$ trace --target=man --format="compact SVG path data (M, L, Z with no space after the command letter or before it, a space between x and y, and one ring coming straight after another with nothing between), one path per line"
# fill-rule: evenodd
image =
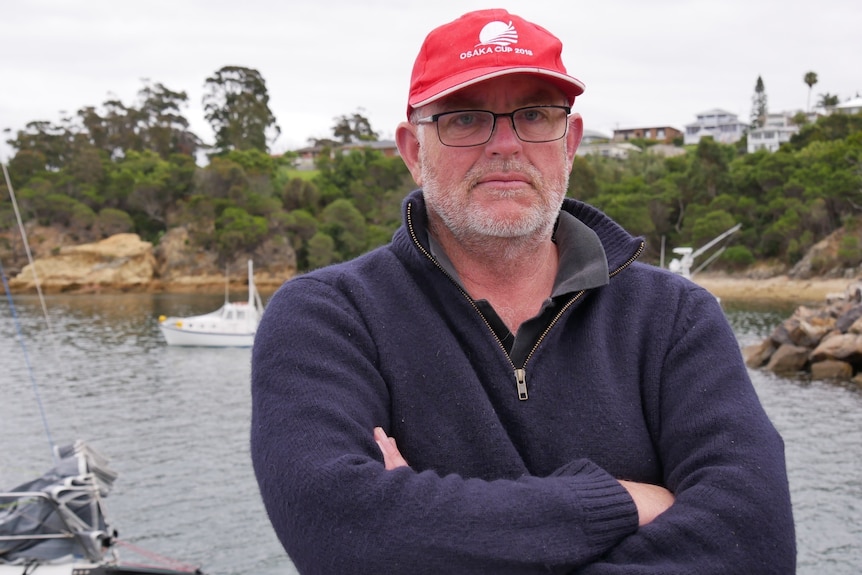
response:
M794 531L781 440L761 408L742 361L737 342L714 296L683 278L636 261L644 245L594 208L564 197L583 121L569 109L585 87L562 66L560 41L544 29L502 10L472 12L428 34L413 69L407 113L395 136L402 156L419 187L403 203L404 223L389 244L355 260L309 273L287 282L269 302L253 348L252 455L261 493L274 529L301 574L453 573L457 574L602 573L794 573Z

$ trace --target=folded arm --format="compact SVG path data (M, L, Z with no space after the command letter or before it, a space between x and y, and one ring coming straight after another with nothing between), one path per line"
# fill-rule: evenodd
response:
M673 504L674 498L671 492L665 488L660 486L623 480L618 481L624 487L632 498L637 508L640 527L651 522ZM383 456L385 468L391 470L403 467L410 467L398 449L395 439L386 435L385 431L380 426L373 429L374 438Z
M294 289L271 300L253 348L251 453L263 500L278 537L302 573L499 573L521 574L565 572L594 560L637 529L637 511L627 491L612 476L588 460L572 461L550 477L535 477L525 471L491 479L399 467L385 461L371 431L376 425L389 422L392 397L381 374L375 344L360 320L338 294L296 283Z

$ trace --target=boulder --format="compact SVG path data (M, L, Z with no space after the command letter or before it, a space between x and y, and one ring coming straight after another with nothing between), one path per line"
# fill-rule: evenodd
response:
M810 369L812 378L817 379L835 379L845 381L850 380L853 376L853 366L847 362L835 360L826 360L817 362L811 364Z
M837 317L834 323L835 327L842 332L848 332L852 327L862 316L862 305L856 304L843 311L840 316Z
M38 259L24 267L18 275L9 281L10 289L35 291L37 278L44 292L81 291L98 290L103 287L121 290L145 288L154 279L155 263L152 243L143 241L136 233L115 235L95 243L61 247L54 254Z
M767 338L760 343L747 346L742 349L742 354L746 365L751 368L760 368L768 361L776 349L773 341Z
M825 338L810 354L810 361L815 362L827 360L843 360L853 364L858 364L862 363L862 334L846 333L836 333Z
M807 366L810 350L807 348L790 344L781 344L771 356L766 366L766 369L781 374L785 374L796 373L803 370Z

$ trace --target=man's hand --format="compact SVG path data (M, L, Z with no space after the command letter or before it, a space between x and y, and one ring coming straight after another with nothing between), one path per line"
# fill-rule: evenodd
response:
M674 503L675 499L672 493L668 490L662 487L650 484L619 480L620 484L627 490L634 501L638 510L639 522L639 526L643 526L651 522L670 507Z
M373 432L375 441L376 441L384 457L385 468L388 470L409 466L398 450L395 439L387 436L384 430L380 427L375 427Z

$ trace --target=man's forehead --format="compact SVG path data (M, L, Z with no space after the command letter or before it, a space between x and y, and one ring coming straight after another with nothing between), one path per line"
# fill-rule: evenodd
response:
M487 106L504 101L517 106L541 104L559 104L562 100L565 104L565 96L561 90L551 83L537 76L526 74L516 74L490 79L467 87L443 98L431 105L436 109L452 109L468 107L480 107Z

